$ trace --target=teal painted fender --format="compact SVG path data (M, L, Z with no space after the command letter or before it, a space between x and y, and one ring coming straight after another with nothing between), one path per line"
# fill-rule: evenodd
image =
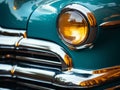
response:
M119 59L120 53L119 54L120 48L120 27L112 28L101 28L100 26L103 22L120 20L120 2L117 0L106 0L108 1L102 0L95 0L97 1L89 0L48 0L48 1L46 0L46 2L41 3L31 16L28 25L27 33L28 37L29 37L47 40L54 42L65 48L66 50L70 55L72 57L73 63L74 68L89 69L96 69L113 66L118 65L120 65L120 57ZM94 43L94 47L91 49L88 48L86 49L74 51L75 50L71 50L65 45L64 45L58 35L57 31L56 22L59 12L67 5L72 3L76 3L84 6L90 10L94 15L97 21L97 23L98 31L96 40Z
M26 29L27 25L27 23L29 19L30 14L34 11L35 8L37 8L39 2L43 1L41 0L0 0L0 12L1 10L0 17L0 26L6 28L21 29Z

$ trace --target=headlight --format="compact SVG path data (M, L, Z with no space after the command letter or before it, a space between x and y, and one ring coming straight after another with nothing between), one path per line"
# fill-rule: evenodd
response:
M92 42L95 36L96 32L96 21L93 15L89 10L80 5L74 4L70 5L69 5L64 8L61 12L58 18L58 32L62 40L65 44L71 48L77 49L81 47L82 46L91 45ZM91 35L92 34L94 35Z
M75 46L80 44L84 42L86 39L88 35L89 29L88 31L88 26L87 22L83 16L77 11L71 10L72 11L67 11L61 14L61 16L60 16L58 24L59 28L59 32L64 41L68 43L68 44L75 45Z

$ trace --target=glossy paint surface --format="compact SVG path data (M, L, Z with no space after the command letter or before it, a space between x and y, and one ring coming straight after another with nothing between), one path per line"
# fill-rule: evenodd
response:
M90 10L91 10L94 15L95 15L98 25L104 22L118 20L120 20L120 8L119 10L120 6L120 1L118 0L95 0L97 1L91 0L80 0L82 1L78 0L73 0L72 3L77 3L82 5L86 7Z
M50 1L46 1L40 4L39 5L39 6L34 12L31 16L28 26L28 33L27 31L28 37L29 37L42 39L51 41L56 43L65 48L71 56L73 61L73 64L74 68L89 69L96 69L101 68L118 65L120 64L119 56L120 56L119 52L120 50L119 45L120 47L120 27L112 28L100 28L99 25L104 22L111 21L120 20L120 2L117 0L106 0L108 1L102 0L95 0L97 1L89 0L66 0L68 1L62 0L58 0L52 1L54 0L48 0ZM74 51L69 49L68 47L63 44L58 35L57 30L56 24L58 15L64 6L65 6L71 3L77 3L82 5L91 10L92 12L95 16L97 21L98 26L98 31L96 40L94 43L94 47L90 49L86 49Z
M1 10L0 17L0 26L5 28L22 29L26 29L27 23L28 20L30 15L34 10L37 6L37 4L42 0L0 0L0 12Z

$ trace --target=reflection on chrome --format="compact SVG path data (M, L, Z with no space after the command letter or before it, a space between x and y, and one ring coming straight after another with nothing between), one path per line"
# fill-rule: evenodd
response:
M72 66L71 62L72 64L71 59L64 50L59 46L56 44L49 42L41 40L37 40L33 39L24 38L20 40L22 41L19 42L19 46L17 47L19 50L22 49L26 49L30 51L42 52L40 51L43 50L49 52L53 54L60 59L60 61L62 64L62 69L65 70L63 69L68 69L72 67ZM66 60L66 57L65 59L66 55L68 56Z
M120 27L120 20L115 20L117 21L111 21L105 22L101 24L100 23L100 27L106 28L105 27L111 28L109 27L115 27L119 25Z
M6 58L10 58L14 57L14 59L19 59L19 60L21 59L25 61L35 62L43 64L55 65L57 66L58 64L58 68L60 65L62 70L67 70L71 68L72 66L72 61L70 57L65 51L63 48L56 44L48 41L41 40L35 39L25 38L24 33L26 32L17 30L11 30L0 28L0 41L1 39L0 46L1 52L6 52L2 57ZM44 56L44 58L39 57L42 56ZM51 60L49 59L52 58ZM15 54L12 54L13 53Z
M5 64L7 65L0 64L0 76L11 76L11 73L10 73L12 69L12 65L9 65Z
M0 38L1 42L0 43L0 52L0 61L1 59L0 66L0 77L11 77L16 78L16 77L24 80L28 80L38 82L50 83L51 84L62 87L75 88L87 88L92 87L103 84L116 79L120 78L120 68L119 64L118 66L110 67L92 71L82 70L74 69L72 66L72 60L69 55L65 52L65 50L58 45L54 43L47 41L39 40L37 39L23 38L23 35L19 36L19 32L16 32L16 34L12 34L12 33L8 31L8 34L4 35L2 30L0 30L1 33ZM57 67L61 66L60 67L60 68Z
M15 78L16 77L21 79L30 80L38 82L44 82L53 84L57 86L72 88L87 88L92 87L106 83L115 79L120 78L120 70L120 66L116 66L114 67L119 67L118 69L113 69L110 71L104 73L98 74L93 74L94 71L80 70L76 69L72 69L68 71L63 71L57 72L53 70L46 69L38 68L40 69L27 67L16 66L18 65L13 66L5 64L0 64L0 76L5 76L6 74L10 75ZM105 70L106 68L102 69L100 70ZM111 66L110 68L112 68Z
M26 37L26 33L25 30L15 30L9 29L5 29L1 27L0 28L0 35L4 35L9 36L7 35L12 36L22 36Z

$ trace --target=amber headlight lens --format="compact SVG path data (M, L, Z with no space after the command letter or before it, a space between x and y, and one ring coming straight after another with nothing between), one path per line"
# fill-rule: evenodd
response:
M82 14L78 11L72 10L68 10L70 11L63 12L61 13L58 19L58 31L60 36L64 42L70 45L74 46L78 46L85 42L88 36L89 29L88 28L88 24L86 20Z

